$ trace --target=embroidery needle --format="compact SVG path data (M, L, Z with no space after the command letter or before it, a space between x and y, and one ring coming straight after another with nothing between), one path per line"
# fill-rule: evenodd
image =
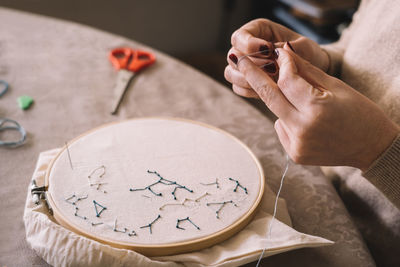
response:
M68 144L69 143L65 142L67 153L68 156L71 169L72 171L73 169L73 167L71 158L69 149Z

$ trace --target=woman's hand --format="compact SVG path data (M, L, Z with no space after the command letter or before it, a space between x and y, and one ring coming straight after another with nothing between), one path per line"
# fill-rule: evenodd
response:
M321 49L319 45L313 41L303 36L296 33L281 25L266 19L256 19L246 24L233 33L231 39L232 47L228 53L228 65L225 70L225 78L233 84L233 90L238 94L247 97L258 98L257 94L251 89L241 73L237 69L236 64L238 59L243 55L252 53L262 51L264 55L273 59L274 57L273 52L276 47L282 47L287 41L295 53L310 62L315 66L326 72L329 66L329 57L325 51ZM274 72L272 63L270 68L265 70L271 74Z
M286 44L283 49L277 49L278 55L277 62L280 68L278 82L276 83L262 70L245 56L237 65L239 71L254 91L279 118L275 123L275 128L281 143L293 161L297 163L311 165L329 165L352 166L365 171L391 143L400 131L399 127L388 118L378 106L352 88L336 78L330 76L292 52Z
M321 49L319 45L315 42L281 25L266 19L257 19L247 23L233 33L231 39L233 53L239 51L240 53L247 54L262 51L266 54L272 54L276 46L277 47L282 47L286 42L290 42L291 48L300 56L324 71L327 71L329 63L329 58L326 52Z

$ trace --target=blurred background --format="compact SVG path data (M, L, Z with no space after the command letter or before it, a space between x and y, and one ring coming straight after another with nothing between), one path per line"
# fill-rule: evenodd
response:
M12 8L81 23L138 41L168 54L189 64L229 87L223 76L224 69L226 65L226 54L230 47L230 37L233 32L242 25L255 18L267 18L280 23L322 44L336 41L345 27L351 22L351 17L358 6L359 0L70 0L66 1L56 0L0 0L0 6ZM254 105L265 112L265 107L258 102L249 100Z

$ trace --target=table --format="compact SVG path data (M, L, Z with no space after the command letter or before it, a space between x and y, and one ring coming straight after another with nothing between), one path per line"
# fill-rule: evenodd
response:
M268 170L282 167L284 163L284 153L274 132L273 123L242 99L220 84L192 68L162 53L127 39L78 24L4 8L0 9L0 77L10 83L10 91L0 99L0 116L14 119L21 123L28 133L27 142L24 146L14 149L0 148L0 208L2 215L0 226L0 264L7 266L48 265L27 245L22 217L28 186L38 155L42 151L62 146L65 142L90 129L108 122L143 116L166 116L181 117L205 122L221 128L235 135L250 147L260 160L268 178L267 182L276 193L281 177L268 175ZM330 181L325 178L319 168L291 165L281 196L286 199L294 228L299 231L333 240L336 244L328 247L297 250L277 255L264 260L262 266L375 266L373 260ZM125 97L117 116L110 116L110 108L116 72L106 58L109 50L120 46L128 46L141 48L154 52L158 60L156 64L136 77ZM32 96L36 102L29 110L23 111L17 107L16 98L24 94Z

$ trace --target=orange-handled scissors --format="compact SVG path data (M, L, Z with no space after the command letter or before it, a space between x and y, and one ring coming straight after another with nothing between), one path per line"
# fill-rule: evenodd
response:
M109 53L109 59L114 67L118 70L118 75L117 80L114 91L116 95L112 108L111 114L114 115L117 113L118 109L128 87L133 77L141 70L154 63L156 59L154 55L151 53L143 51L131 49L132 48L116 48Z

